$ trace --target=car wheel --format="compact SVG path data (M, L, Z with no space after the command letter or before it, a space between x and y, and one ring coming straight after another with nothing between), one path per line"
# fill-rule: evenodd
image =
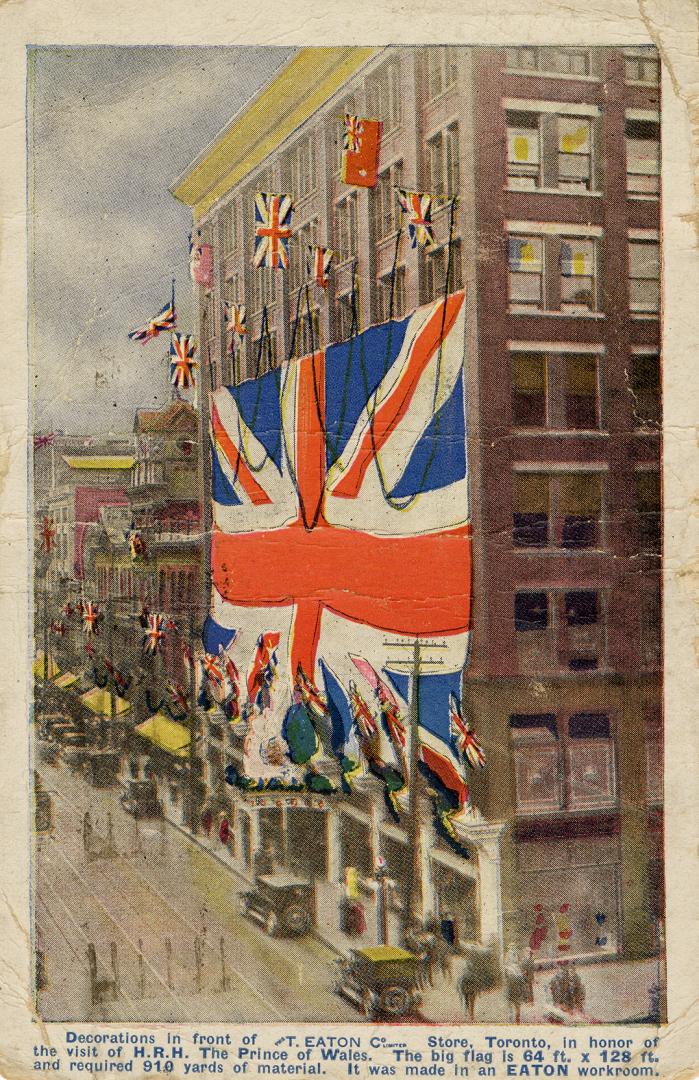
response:
M395 985L387 987L380 993L379 1004L380 1011L389 1015L402 1016L409 1010L411 999L409 991L404 987Z
M291 934L296 934L300 935L305 934L309 931L311 924L311 916L309 911L300 905L291 905L284 913L283 920L285 929Z
M275 912L271 911L267 916L265 922L265 927L269 936L274 936L277 934L279 926L279 919Z

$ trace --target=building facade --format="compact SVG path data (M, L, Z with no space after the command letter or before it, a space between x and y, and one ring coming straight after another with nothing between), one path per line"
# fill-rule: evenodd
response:
M653 953L662 911L662 755L660 665L659 62L653 49L483 48L301 49L172 186L174 196L191 206L200 240L213 246L214 278L211 290L198 289L203 380L207 389L253 377L280 362L412 309L449 291L465 288L467 311L465 368L474 547L473 649L464 682L464 699L488 758L488 767L473 780L473 799L482 819L462 828L471 859L458 856L425 825L424 911L456 915L461 940L497 936L503 945L532 946L535 960L606 954L634 957ZM405 830L390 822L370 791L338 803L294 807L268 796L239 804L240 858L249 864L259 838L271 837L286 862L303 856L312 872L337 882L349 866L368 880L381 853L401 896L411 873ZM295 226L287 272L252 267L254 192L291 192ZM340 165L345 112L383 121L378 182L371 190L342 184ZM396 186L434 194L435 249L411 248L401 224ZM306 290L308 245L324 243L336 253L328 290ZM217 721L209 745L211 791L238 752ZM230 343L223 301L247 305L248 333ZM201 438L209 433L204 401Z

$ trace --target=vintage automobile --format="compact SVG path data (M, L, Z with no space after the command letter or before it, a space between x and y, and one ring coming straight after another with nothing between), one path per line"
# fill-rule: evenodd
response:
M162 817L163 809L162 804L158 796L157 787L154 781L150 779L143 780L128 780L120 799L121 806L135 818L157 818Z
M255 888L238 895L239 912L264 926L268 933L273 936L299 936L309 932L315 921L315 889L312 883L283 872L274 873L258 876L255 881Z
M401 948L385 945L354 949L347 958L339 959L334 991L355 1003L369 1019L388 1019L408 1016L417 1010L422 999L418 989L418 959L413 953Z

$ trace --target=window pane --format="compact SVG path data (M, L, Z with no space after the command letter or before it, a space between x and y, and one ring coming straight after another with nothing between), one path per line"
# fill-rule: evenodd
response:
M516 47L506 48L506 64L508 68L523 70L536 70L538 66L537 57L537 52L536 48Z
M660 287L658 281L630 280L630 305L631 311L642 312L658 312L660 307Z
M606 737L596 740L569 743L566 750L569 786L569 803L570 809L608 805L615 803L616 781L613 743Z
M567 626L582 626L593 625L598 622L598 592L588 590L566 592L564 598L564 612Z
M597 738L610 739L610 724L609 715L605 713L580 713L570 717L568 724L568 733L571 738L586 739Z
M515 773L517 808L522 811L529 812L557 810L561 805L558 758L558 746L549 747L537 746L515 746Z
M655 242L630 242L629 247L629 273L632 278L636 279L659 280L659 244Z
M599 521L601 514L602 492L602 480L598 474L574 473L561 476L559 483L559 513L561 521L561 543L563 547L576 548L596 546L599 538Z
M545 714L511 714L510 719L510 725L514 739L525 738L532 736L536 738L548 739L557 737L557 724L555 714L549 713Z
M515 478L515 503L513 517L513 543L517 546L544 546L548 543L549 501L549 477L545 474L516 473Z
M565 397L564 404L566 428L576 430L593 430L598 426L597 403L597 359L593 356L579 356L571 355L564 358L564 391Z
M544 427L546 420L546 375L545 356L537 354L517 354L512 357L513 396L512 398L513 424L518 427Z
M546 592L520 592L515 595L515 629L520 632L544 630L548 627L548 598Z

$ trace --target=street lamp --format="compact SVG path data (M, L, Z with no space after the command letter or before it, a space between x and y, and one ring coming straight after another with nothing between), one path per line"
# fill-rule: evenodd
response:
M384 945L388 943L389 932L388 927L388 893L396 883L390 879L387 865L385 860L382 856L378 856L374 870L374 878L377 888L377 923L379 944Z

